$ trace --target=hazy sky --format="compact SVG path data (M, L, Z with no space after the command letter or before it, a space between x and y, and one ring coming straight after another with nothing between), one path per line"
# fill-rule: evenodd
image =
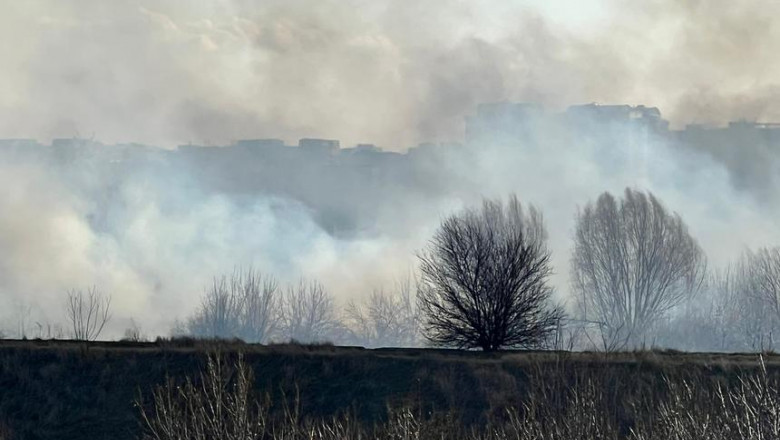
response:
M378 0L163 1L30 0L7 3L0 18L0 47L0 137L93 137L109 142L134 141L174 146L180 143L224 143L240 137L281 137L291 142L306 136L337 138L347 143L372 142L398 150L426 140L461 140L464 117L477 103L496 100L539 101L553 109L587 101L657 105L678 127L692 121L718 123L740 118L780 120L780 111L770 105L776 101L780 62L774 54L778 35L777 20L780 4L769 0L730 1L656 0L640 2L602 1L487 1L445 0L425 2Z

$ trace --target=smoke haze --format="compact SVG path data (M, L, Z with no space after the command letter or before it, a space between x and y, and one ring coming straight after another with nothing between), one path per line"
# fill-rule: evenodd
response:
M691 122L723 123L741 118L780 120L780 111L770 105L778 96L776 81L780 63L772 52L778 37L777 2L650 1L640 5L605 0L590 2L491 2L446 0L422 4L385 1L220 1L191 3L176 1L31 1L8 4L0 21L1 37L14 43L1 48L0 132L7 137L96 137L107 142L140 142L171 147L183 142L222 144L239 138L280 137L291 141L301 137L337 138L347 143L371 142L391 148L404 148L422 141L457 140L462 136L462 119L477 103L504 100L539 102L555 109L583 101L641 103L660 107L675 127Z
M657 105L675 128L691 123L723 124L738 119L780 121L779 92L780 63L773 50L780 38L777 21L780 5L769 1L651 1L640 4L612 1L502 2L450 0L422 2L350 0L296 1L40 1L9 2L0 18L0 50L0 138L94 138L107 143L139 142L171 149L180 144L226 145L237 139L279 137L291 143L306 137L340 139L344 145L371 142L399 152L420 142L464 141L464 120L480 103L506 100L538 102L554 113L572 104L593 102ZM318 278L340 298L355 298L414 270L414 251L423 246L442 217L483 197L504 197L510 192L542 209L549 228L559 298L568 299L568 262L575 209L603 191L621 192L626 185L651 190L683 217L715 266L726 264L744 248L780 243L774 221L778 213L777 158L770 152L749 149L735 155L708 155L654 138L634 149L607 150L598 142L554 135L533 147L518 141L511 149L481 145L465 154L447 154L418 178L420 185L386 181L382 189L335 193L333 204L350 211L348 233L336 232L313 201L282 194L222 192L202 182L198 171L163 160L125 169L120 177L90 162L67 166L48 160L2 159L0 174L0 294L4 299L6 320L31 305L38 321L59 321L65 290L96 284L115 297L116 335L131 316L152 332L165 333L173 321L191 309L211 276L248 264L291 281L302 275ZM767 179L747 186L735 183L761 165ZM296 177L309 186L318 186L317 174Z

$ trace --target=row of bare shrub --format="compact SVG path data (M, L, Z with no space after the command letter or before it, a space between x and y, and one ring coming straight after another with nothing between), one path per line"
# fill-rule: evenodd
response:
M391 346L418 346L418 318L414 300L414 287L411 281L399 282L392 292L377 290L360 302L350 301L339 314L335 297L319 281L303 281L282 287L274 277L249 268L245 270L237 269L231 274L215 278L202 297L199 307L183 322L177 324L173 332L177 336L188 336L200 338L237 339L252 343L262 343L295 341L303 343L331 342L341 345L360 345L368 347Z

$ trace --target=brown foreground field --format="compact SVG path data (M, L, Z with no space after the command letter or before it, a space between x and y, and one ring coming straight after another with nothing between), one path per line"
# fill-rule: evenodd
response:
M525 418L541 425L560 423L591 423L591 429L608 430L601 438L650 438L658 437L670 427L658 425L658 419L686 411L702 413L702 406L724 397L723 390L746 388L748 378L757 378L772 390L780 373L780 356L769 354L714 354L649 351L625 353L509 352L491 353L425 349L367 349L352 347L285 345L266 346L189 340L148 342L0 341L0 439L137 439L143 434L138 402L150 410L152 392L168 380L180 385L187 376L197 380L211 353L227 360L226 365L234 365L239 353L254 376L254 395L267 404L269 417L283 417L294 409L297 423L308 424L320 420L347 420L368 429L382 425L403 409L420 427L427 423L438 426L434 437L442 438L442 423L465 432L481 432ZM767 401L756 405L775 404L779 396L767 392ZM576 438L595 438L596 434L582 433ZM537 438L562 438L560 432Z

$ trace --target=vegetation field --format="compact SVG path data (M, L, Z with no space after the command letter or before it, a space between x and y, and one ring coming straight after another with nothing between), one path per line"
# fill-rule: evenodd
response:
M598 413L621 437L653 422L653 415L670 401L671 383L695 384L702 392L738 385L746 377L754 377L765 365L767 377L774 378L780 373L780 356L772 354L703 354L649 351L625 353L507 352L490 353L424 349L367 349L351 347L288 345L267 346L187 340L140 343L130 342L12 341L0 341L0 437L19 439L136 439L143 433L139 407L151 408L154 388L170 382L179 385L188 377L196 380L205 369L210 354L228 360L228 366L240 357L254 375L254 395L268 405L270 417L281 417L294 411L299 421L344 419L368 428L383 424L394 410L403 409L421 420L444 420L460 429L478 431L505 420L513 414L528 414L540 400L556 414L565 415L584 391Z

